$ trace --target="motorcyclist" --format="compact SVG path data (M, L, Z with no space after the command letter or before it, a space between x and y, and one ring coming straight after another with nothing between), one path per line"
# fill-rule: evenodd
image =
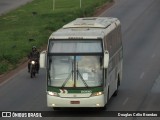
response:
M28 56L29 61L28 64L28 72L30 72L30 68L31 60L33 60L33 58L36 62L36 70L38 74L39 70L39 56L40 56L38 51L37 50L36 46L34 46L33 45L32 50Z

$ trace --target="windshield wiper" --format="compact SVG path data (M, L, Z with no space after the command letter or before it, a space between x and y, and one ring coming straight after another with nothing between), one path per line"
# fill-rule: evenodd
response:
M77 64L77 71L76 69L77 73L77 81L78 79L78 74L84 84L87 88L89 87L86 82L83 78L80 72L79 73L78 65L78 61Z
M73 71L74 73L73 68L73 62L72 64L72 70L70 74L69 74L67 78L62 85L61 88L64 88L66 84L72 75L72 80L73 78Z
M78 79L78 75L84 84L85 86L86 87L88 88L89 87L86 82L83 78L80 72L79 71L78 66L78 62L77 65L77 69L73 66L76 66L76 65L73 64L75 63L72 63L72 70L70 74L68 75L67 79L66 79L61 87L62 88L64 88L68 81L71 77L72 75L72 80L74 76L74 87L76 87L76 72L77 74L77 81ZM75 72L75 70L76 70L76 71Z
M68 75L67 79L66 79L61 87L62 89L64 87L70 78L72 74L72 72Z

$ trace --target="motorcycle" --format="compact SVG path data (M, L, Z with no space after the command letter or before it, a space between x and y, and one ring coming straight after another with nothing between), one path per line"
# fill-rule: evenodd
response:
M37 64L36 60L31 60L30 63L30 72L31 78L35 77L35 76L37 72Z

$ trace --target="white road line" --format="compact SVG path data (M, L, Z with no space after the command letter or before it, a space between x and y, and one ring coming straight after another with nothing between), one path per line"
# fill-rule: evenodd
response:
M1 83L0 82L0 87L7 83L8 82L16 76L18 74L14 75L9 78Z
M128 101L129 98L127 97L123 103L124 106Z
M7 83L8 82L12 79L14 79L17 75L22 73L26 68L25 68L21 70L16 73L1 83L0 82L0 87Z
M144 79L143 78L145 74L144 71L140 76L140 79Z

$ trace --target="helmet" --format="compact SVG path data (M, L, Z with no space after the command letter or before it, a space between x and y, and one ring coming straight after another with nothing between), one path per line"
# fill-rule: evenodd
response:
M32 51L36 51L37 50L36 46L33 46L32 49Z

